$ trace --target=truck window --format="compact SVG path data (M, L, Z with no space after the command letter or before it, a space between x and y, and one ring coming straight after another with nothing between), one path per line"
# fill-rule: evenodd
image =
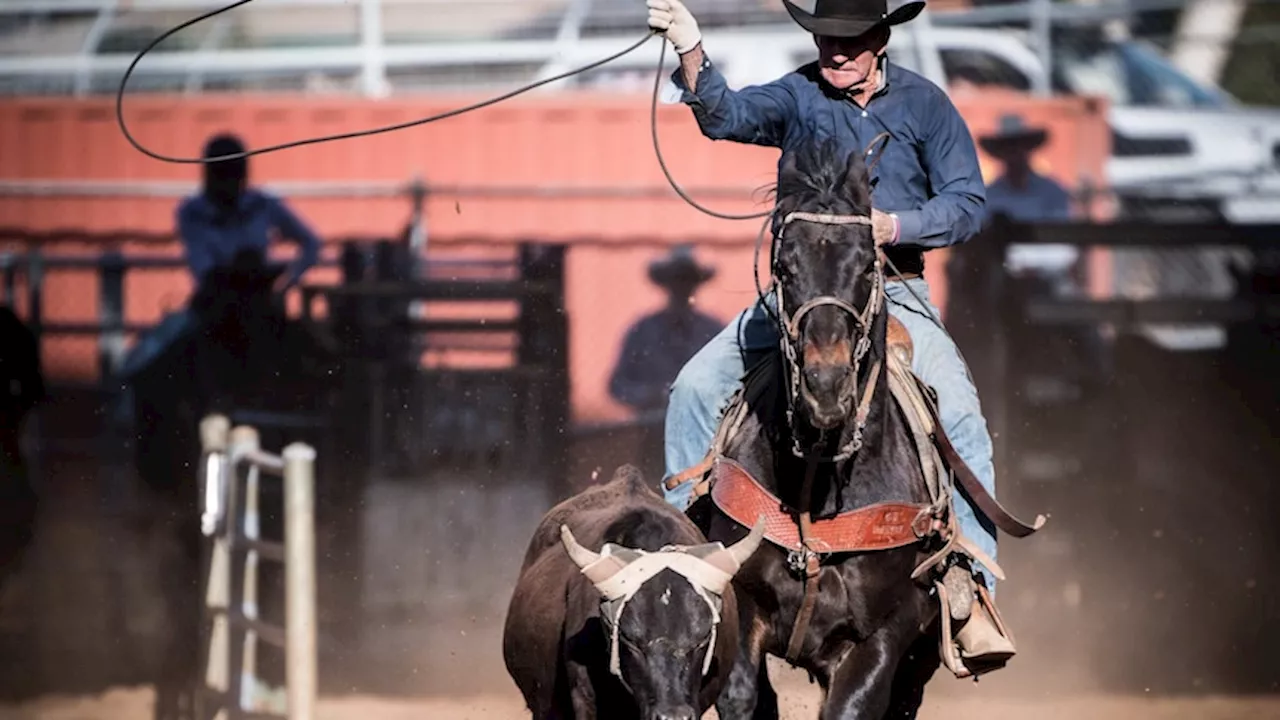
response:
M1102 43L1075 42L1055 44L1055 60L1054 77L1056 89L1077 94L1096 94L1106 96L1114 105L1180 108L1195 107L1223 107L1231 104L1231 100L1220 91L1200 86L1156 52L1136 42Z
M1028 93L1031 88L1031 81L1022 71L996 54L976 49L941 49L940 54L948 85L960 82L981 87L995 87Z

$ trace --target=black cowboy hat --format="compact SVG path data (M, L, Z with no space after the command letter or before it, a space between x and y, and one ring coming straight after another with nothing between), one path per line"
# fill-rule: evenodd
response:
M989 155L996 156L1032 152L1046 142L1049 133L1043 128L1028 126L1019 114L1005 114L1000 117L997 131L979 137L979 144Z
M653 283L662 287L685 286L697 286L711 279L716 273L714 268L698 263L693 256L691 246L681 245L673 248L667 256L649 263L648 276Z
M926 3L922 0L819 0L783 0L786 8L794 20L806 30L813 34L834 37L856 37L880 25L898 25L914 19L924 8Z

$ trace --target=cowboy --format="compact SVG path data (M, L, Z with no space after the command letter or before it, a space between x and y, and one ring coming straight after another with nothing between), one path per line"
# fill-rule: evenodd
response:
M693 305L693 297L698 287L715 276L714 268L701 264L695 259L689 245L674 247L667 256L654 261L648 267L648 278L667 293L666 307L637 320L627 332L619 358L611 377L609 387L610 393L615 399L639 412L660 411L666 407L670 385L685 362L723 328L722 321L696 310Z
M1000 117L997 131L979 137L978 142L984 151L1002 165L1003 171L986 189L987 221L1001 214L1018 222L1068 221L1072 214L1070 193L1055 180L1032 169L1031 157L1048 139L1047 129L1027 126L1020 114L1008 113ZM1012 272L1032 270L1065 286L1069 281L1068 274L1079 256L1076 248L1064 244L1029 246L1016 244L1009 248L1007 263Z
M976 151L966 124L944 91L920 76L890 61L886 52L892 27L914 19L925 7L922 1L910 1L890 11L886 0L783 0L792 18L814 37L819 59L764 85L732 91L704 48L696 19L679 0L647 0L649 27L665 34L681 58L672 78L706 137L788 149L833 137L844 152L882 153L872 173L873 236L898 271L885 284L889 311L905 325L914 343L913 371L936 390L943 429L986 490L994 494L992 444L975 387L955 343L936 318L923 276L925 251L965 242L980 230L985 194ZM673 384L666 424L667 478L700 462L710 445L723 407L739 386L748 355L776 349L777 330L758 301L736 318L687 363ZM963 598L952 610L960 629L954 638L966 663L998 667L1016 652L1012 643L974 599L978 581L994 590L994 578L964 562L949 569L944 580L950 596ZM960 530L993 559L996 554L995 527L958 492L954 505ZM692 481L666 492L669 502L683 508L690 504ZM882 131L891 136L881 149L869 146Z
M248 249L262 253L264 261L274 231L299 245L300 253L286 274L280 289L285 290L297 283L303 274L317 262L320 244L316 235L278 198L249 186L247 157L203 164L203 184L199 193L184 199L177 211L178 233L185 249L187 262L198 286L214 267L228 267L238 252ZM246 152L240 138L230 134L218 134L206 143L202 157L206 159Z
M986 189L986 208L988 217L1002 213L1014 220L1030 222L1048 220L1068 220L1071 214L1071 195L1058 181L1034 171L1031 164L1032 155L1048 140L1047 129L1028 126L1019 114L1010 113L1001 116L997 131L979 137L978 141L983 150L1002 165L1004 171Z

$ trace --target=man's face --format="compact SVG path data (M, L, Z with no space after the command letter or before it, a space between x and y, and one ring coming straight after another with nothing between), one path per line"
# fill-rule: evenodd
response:
M842 91L855 90L859 84L864 83L875 69L877 56L883 52L889 37L889 28L881 26L855 37L836 37L815 35L815 42L819 51L819 61L822 77L835 88Z

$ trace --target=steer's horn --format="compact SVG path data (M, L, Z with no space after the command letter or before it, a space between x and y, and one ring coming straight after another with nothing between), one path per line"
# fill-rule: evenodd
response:
M756 523L749 535L726 549L727 553L733 558L738 568L747 561L760 545L763 539L765 531L765 517L761 514L757 519Z
M763 539L765 531L765 518L761 514L749 535L726 549L722 547L704 558L704 561L712 565L730 577L736 574L749 557L756 551Z
M600 555L584 547L578 543L572 533L567 526L562 524L560 528L561 541L567 552L570 557L581 570L600 559Z

